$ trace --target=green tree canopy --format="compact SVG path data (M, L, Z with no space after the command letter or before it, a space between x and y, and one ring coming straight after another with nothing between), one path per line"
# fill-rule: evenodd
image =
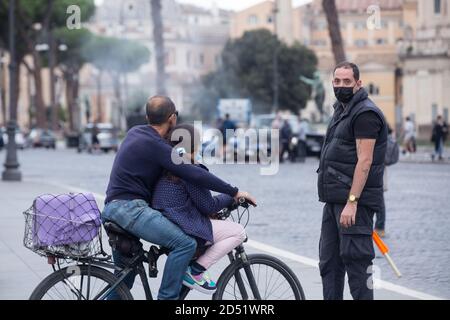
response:
M128 73L136 71L143 64L149 61L150 53L147 47L135 41L131 40L100 36L94 36L84 48L84 57L99 69L107 72L124 73Z
M244 33L243 37L228 41L222 53L222 65L218 70L205 76L203 80L204 89L199 94L195 104L207 114L219 98L248 98L252 99L255 111L259 113L271 112L274 93L273 83L274 73L273 59L275 50L278 50L279 96L279 109L290 110L296 113L305 107L311 93L311 89L299 80L300 74L311 78L317 66L317 59L313 51L298 43L289 46L279 40L267 30L263 29Z
M58 44L67 46L65 51L57 50L57 56L58 64L63 66L63 68L67 69L78 70L87 62L86 58L84 54L84 46L91 41L93 35L89 30L85 29L86 28L70 30L66 28L60 28L55 31L55 36Z

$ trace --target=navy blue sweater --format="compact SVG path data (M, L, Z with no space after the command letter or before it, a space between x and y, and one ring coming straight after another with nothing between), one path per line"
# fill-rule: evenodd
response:
M105 203L115 200L128 200L141 199L151 204L151 192L162 173L164 169L187 181L210 190L235 196L239 189L230 185L203 169L191 164L175 164L172 160L172 148L159 134L155 129L147 125L132 127L120 147L114 161L107 190Z
M187 234L206 241L213 243L213 234L211 222L209 216L232 204L235 200L230 195L222 194L213 197L209 190L180 179L176 180L163 176L156 185L153 192L152 207L160 211L170 220L176 224ZM203 167L207 173L207 168L201 165L198 167Z

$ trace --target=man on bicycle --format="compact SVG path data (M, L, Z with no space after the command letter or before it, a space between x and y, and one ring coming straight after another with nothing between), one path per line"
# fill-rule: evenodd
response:
M155 96L148 100L146 107L146 117L149 124L134 127L129 131L120 148L114 161L106 194L105 207L102 213L102 220L114 222L130 233L146 241L166 247L170 250L165 266L158 299L173 300L178 299L184 275L190 262L196 251L196 241L187 235L177 226L164 217L160 212L149 207L151 200L151 191L158 180L164 169L187 181L217 192L228 194L236 199L242 197L256 202L247 192L239 192L237 188L230 185L206 171L192 164L187 163L175 164L172 160L172 148L163 138L176 125L178 113L174 104L169 97ZM122 258L118 252L113 252L114 263L119 267L123 266L121 262ZM133 285L135 274L125 280L130 289Z

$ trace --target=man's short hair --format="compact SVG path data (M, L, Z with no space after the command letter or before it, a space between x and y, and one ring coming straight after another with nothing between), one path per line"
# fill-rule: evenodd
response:
M149 125L159 125L164 124L168 120L170 116L176 112L176 108L174 103L169 97L163 96L153 96L147 101L146 106L146 113L148 120Z
M340 63L335 67L334 72L334 74L336 70L342 68L347 69L351 69L353 70L353 74L356 81L360 80L360 71L358 66L351 62L345 61Z

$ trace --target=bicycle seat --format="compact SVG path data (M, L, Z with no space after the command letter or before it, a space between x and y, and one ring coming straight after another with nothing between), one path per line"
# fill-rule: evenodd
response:
M111 221L107 221L103 224L109 239L109 243L112 248L127 257L132 257L142 252L142 244L139 238L128 232L115 223Z
M140 241L139 240L139 238L130 233L115 223L111 221L107 221L104 223L104 227L107 233L112 233L120 235L125 236L134 240Z

